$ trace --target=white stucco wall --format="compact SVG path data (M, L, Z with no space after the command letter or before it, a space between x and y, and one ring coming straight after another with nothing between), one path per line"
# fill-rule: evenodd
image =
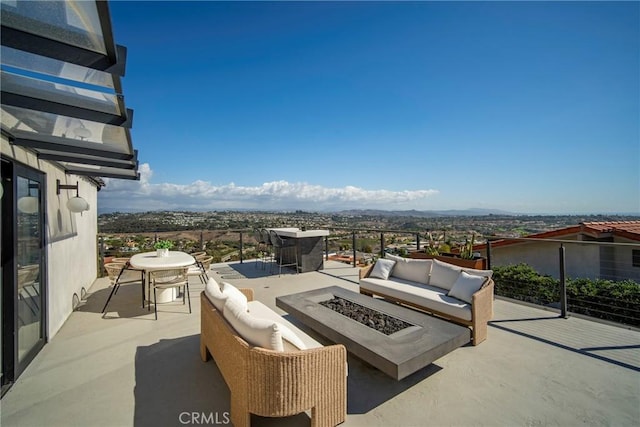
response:
M565 251L565 265L567 278L588 278L592 279L605 278L616 280L631 279L639 281L640 277L640 268L632 267L631 254L632 247L616 247L589 243L576 240L575 243L571 242L564 243ZM524 242L503 246L491 247L491 266L497 266L514 265L520 263L524 263L529 265L541 274L549 275L557 279L560 275L559 264L559 252L560 242L549 242L540 241L536 242ZM612 248L613 258L610 262L601 257L604 248ZM563 236L563 240L574 240L579 236ZM638 244L634 249L640 249Z
M640 250L640 243L628 239L620 238L616 238L614 242L619 243L631 244L634 246L616 246L614 252L614 256L615 274L620 280L625 279L631 279L640 283L640 267L634 267L632 260L632 250Z
M69 175L49 162L38 159L33 152L9 144L5 137L2 137L2 155L45 173L46 203L45 220L47 272L47 310L48 338L54 336L72 312L74 307L74 294L81 298L83 289L88 290L97 277L97 187L85 177ZM79 184L79 195L89 203L91 210L78 214L73 214L66 207L67 200L75 195L75 190L61 190L61 195L56 195L56 179L60 179L61 183L72 185Z

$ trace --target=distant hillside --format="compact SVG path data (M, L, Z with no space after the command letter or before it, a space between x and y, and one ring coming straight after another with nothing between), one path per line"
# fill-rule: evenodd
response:
M361 209L344 210L339 212L340 214L347 215L362 215L375 216L418 217L440 217L463 216L474 216L495 215L516 216L521 214L495 209L469 208L471 209L459 210L429 210L425 211L413 210L391 211L387 210Z

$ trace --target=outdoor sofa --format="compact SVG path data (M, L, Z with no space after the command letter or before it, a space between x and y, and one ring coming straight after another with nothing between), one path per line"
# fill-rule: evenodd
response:
M230 419L235 427L250 426L250 414L269 417L284 417L311 410L311 426L334 426L346 420L347 364L346 349L342 344L323 346L263 304L253 300L253 289L238 289L225 283L220 287L211 277L201 295L201 359L206 362L212 356L230 390Z
M493 300L494 284L491 270L478 270L460 267L434 259L409 259L387 254L384 258L378 259L376 263L360 270L359 277L360 293L371 296L375 295L420 309L462 325L471 327L473 345L477 345L487 339L488 321L493 317Z

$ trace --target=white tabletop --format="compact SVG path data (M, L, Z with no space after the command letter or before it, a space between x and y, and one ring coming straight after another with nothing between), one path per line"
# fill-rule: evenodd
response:
M313 237L326 236L330 235L329 230L307 230L303 231L297 228L273 228L269 229L275 231L279 236L293 238L300 238Z
M130 260L131 265L135 268L147 270L153 270L185 267L195 263L195 258L185 252L175 251L169 251L169 255L166 257L158 257L156 252L149 252L133 255Z

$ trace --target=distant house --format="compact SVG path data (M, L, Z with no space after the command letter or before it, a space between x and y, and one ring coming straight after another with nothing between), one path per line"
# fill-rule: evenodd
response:
M538 240L499 240L491 242L491 266L512 265L525 262L541 274L559 278L559 248L562 242L565 249L565 265L567 276L573 278L598 278L614 280L630 279L640 282L640 221L621 221L617 222L585 222L578 225L531 235L524 237ZM475 249L486 256L486 245L478 245ZM597 242L602 244L586 243Z

